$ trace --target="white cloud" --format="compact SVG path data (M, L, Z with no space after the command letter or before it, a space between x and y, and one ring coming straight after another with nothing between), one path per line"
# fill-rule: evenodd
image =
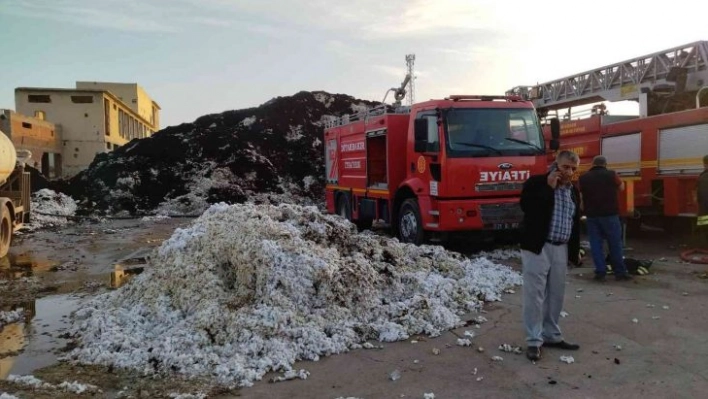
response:
M416 99L442 98L453 93L500 94L515 86L548 81L697 40L708 39L703 19L708 13L708 2L690 3L686 0L673 0L671 9L678 13L665 18L657 16L656 8L639 6L628 0L615 0L610 7L557 0L505 0L359 0L355 1L323 0L139 0L0 0L0 13L35 18L39 26L43 20L54 20L98 28L131 32L186 33L203 47L194 49L201 59L209 62L195 63L193 57L168 51L169 46L156 45L145 61L157 60L181 66L159 74L144 68L134 79L157 89L153 94L164 107L165 123L174 114L181 119L196 117L203 113L258 104L275 95L289 95L300 90L321 89L379 101L388 88L399 85L405 74L404 54L416 53ZM182 92L197 93L201 101L180 98ZM165 43L183 38L163 34ZM11 37L7 42L21 42L29 39ZM90 74L95 72L87 69L75 73ZM149 82L152 73L155 79L159 84ZM10 93L7 104L13 101Z
M376 69L383 72L388 75L389 75L393 77L403 78L406 74L406 68L404 67L399 67L384 65L373 65L372 68Z
M134 2L129 2L113 0L94 0L90 1L74 0L6 0L4 6L0 8L0 13L31 18L46 19L87 26L124 31L141 32L161 32L168 33L181 31L196 25L221 26L229 26L231 21L207 15L200 15L185 7L170 7L170 2L162 0Z

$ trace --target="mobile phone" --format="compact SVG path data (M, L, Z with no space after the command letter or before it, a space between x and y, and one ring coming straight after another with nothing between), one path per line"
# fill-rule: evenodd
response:
M559 170L558 166L556 162L553 162L550 168L550 173L554 172Z

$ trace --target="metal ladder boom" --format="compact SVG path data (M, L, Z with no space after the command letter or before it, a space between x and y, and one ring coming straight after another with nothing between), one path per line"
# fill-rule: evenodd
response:
M674 79L672 71L677 67L687 71L686 90L697 90L708 84L708 41L698 41L658 52L635 58L563 78L532 86L516 86L505 93L509 95L519 95L532 100L538 110L552 110L602 101L640 100L640 109L646 110L646 92L659 85L668 83Z

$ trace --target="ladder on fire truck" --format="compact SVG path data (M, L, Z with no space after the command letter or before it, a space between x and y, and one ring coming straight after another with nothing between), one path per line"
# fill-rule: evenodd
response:
M697 91L696 97L697 101L703 89L708 90L708 41L699 41L634 58L560 79L532 86L517 86L507 91L505 95L518 95L533 102L542 117L550 111L606 101L615 101L634 100L640 103L640 117L648 116L648 93L667 93L683 91Z

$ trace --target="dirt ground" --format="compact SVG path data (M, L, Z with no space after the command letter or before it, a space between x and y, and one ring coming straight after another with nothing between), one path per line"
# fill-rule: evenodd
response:
M294 367L310 371L310 378L269 384L270 374L252 387L231 391L211 389L206 381L186 381L178 377L146 378L130 372L56 363L69 344L63 335L69 316L81 298L117 287L133 273L141 271L150 252L176 229L191 224L191 219L169 219L147 223L136 220L115 220L100 224L85 224L27 234L15 240L10 256L0 261L0 278L12 282L0 285L0 310L10 310L18 306L28 309L24 322L6 326L0 333L0 390L24 398L77 397L55 389L31 390L3 380L8 374L32 375L54 384L69 380L96 385L103 391L85 394L80 397L168 397L172 393L206 393L215 398L422 398L425 393L434 393L436 398L500 397L629 398L701 397L708 388L708 315L705 310L708 266L681 262L678 256L686 240L657 230L629 237L626 256L654 260L650 276L637 276L633 282L593 282L591 262L588 258L583 267L569 270L565 306L568 315L560 322L566 338L581 345L580 351L544 350L542 361L532 364L522 355L499 350L500 344L525 347L521 323L521 288L504 296L504 301L488 304L482 314L488 321L450 331L437 338L415 337L404 342L384 344L384 349L358 350L312 362L300 362ZM467 331L475 332L472 347L456 346L456 341ZM568 364L559 360L562 355L572 356L575 362ZM396 370L401 376L394 381L389 376ZM519 269L518 261L503 262ZM473 319L480 314L469 314L466 319Z

